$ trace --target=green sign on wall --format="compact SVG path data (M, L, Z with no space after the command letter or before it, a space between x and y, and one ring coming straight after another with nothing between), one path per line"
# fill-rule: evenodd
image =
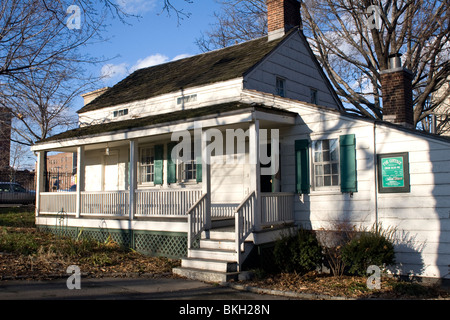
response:
M384 193L397 192L410 192L409 179L409 168L408 153L397 153L395 154L386 154L378 155L378 167L379 187L379 191Z
M393 187L404 187L405 183L404 182L403 157L394 157L392 158L384 158L381 163L382 177L382 188Z

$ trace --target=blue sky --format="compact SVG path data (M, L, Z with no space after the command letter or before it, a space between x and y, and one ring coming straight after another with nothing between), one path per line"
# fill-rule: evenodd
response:
M97 57L114 58L92 70L97 75L109 76L98 85L100 87L113 85L138 68L146 67L201 53L194 40L200 36L202 32L208 30L210 24L215 22L213 13L220 8L214 0L194 0L193 3L188 3L183 0L172 0L173 4L178 8L191 14L189 18L178 21L175 14L168 16L166 12L162 12L163 0L115 0L122 5L127 12L140 15L142 18L130 18L126 21L132 25L123 24L119 19L109 19L106 36L109 40L105 42L91 45L86 48L90 55Z
M190 13L190 17L179 21L174 13L168 17L166 12L162 12L163 0L112 0L122 5L127 12L140 16L140 18L128 18L126 25L118 19L109 18L105 23L107 32L103 36L108 41L89 45L84 48L86 53L93 57L111 58L106 62L95 66L88 70L96 76L110 75L97 83L96 88L110 87L123 79L135 69L171 61L172 60L201 53L195 42L196 38L200 37L202 32L206 31L215 20L213 16L214 12L220 9L215 0L195 0L191 3L181 0L171 0L174 5L185 12ZM16 151L22 154L19 164L14 164L21 169L34 169L35 158L28 148L21 148ZM74 100L71 110L74 113L83 107L83 100L81 96ZM16 147L12 147L11 153L15 153ZM51 134L59 133L55 131Z

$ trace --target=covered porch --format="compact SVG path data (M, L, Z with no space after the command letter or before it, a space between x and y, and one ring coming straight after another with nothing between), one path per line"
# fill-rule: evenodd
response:
M238 108L234 105L231 111L218 113L214 107L210 113L191 118L187 121L179 119L143 126L141 118L137 120L141 125L134 127L129 124L115 124L115 130L109 130L110 126L98 127L101 132L94 133L92 126L65 133L38 144L33 148L38 156L37 173L36 225L58 228L98 229L107 226L109 230L128 230L184 234L187 251L194 246L201 233L212 228L215 220L231 220L235 222L236 244L239 248L251 234L275 226L288 224L294 222L293 211L294 194L282 192L277 170L268 174L275 163L279 164L279 138L275 130L295 123L295 114L266 107L258 107L240 104ZM76 152L76 191L62 192L48 192L45 188L44 160L47 152ZM187 134L192 138L192 151L196 142L201 148L200 156L193 152L182 159L173 159L172 152L181 137L185 139ZM244 140L240 141L235 132L244 133ZM261 163L262 153L268 158Z

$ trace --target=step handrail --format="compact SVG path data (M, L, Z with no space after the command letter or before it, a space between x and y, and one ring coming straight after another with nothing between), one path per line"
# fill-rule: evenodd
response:
M242 247L246 238L249 236L254 229L254 218L255 194L255 190L247 196L235 210L235 244L236 252L237 268L239 272L241 268Z
M205 229L206 223L206 200L207 194L205 193L198 199L196 203L192 205L186 213L188 218L188 237L187 241L188 251L188 257L191 248L198 235L202 233Z

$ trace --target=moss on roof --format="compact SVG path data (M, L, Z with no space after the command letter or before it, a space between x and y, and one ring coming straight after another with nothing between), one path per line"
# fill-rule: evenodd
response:
M178 111L165 114L161 114L135 119L111 122L100 124L81 127L67 131L39 141L36 144L65 140L76 139L86 137L90 137L101 134L118 132L123 131L130 131L137 128L143 128L156 125L180 121L185 121L206 116L212 116L217 117L225 113L252 108L258 110L278 114L290 115L295 116L295 113L277 108L256 104L250 104L238 102L231 102L199 108Z
M266 36L240 44L187 58L143 69L139 69L79 110L78 113L82 113L116 105L150 98L155 96L172 92L185 88L228 80L242 76L272 51L286 36L269 42Z

